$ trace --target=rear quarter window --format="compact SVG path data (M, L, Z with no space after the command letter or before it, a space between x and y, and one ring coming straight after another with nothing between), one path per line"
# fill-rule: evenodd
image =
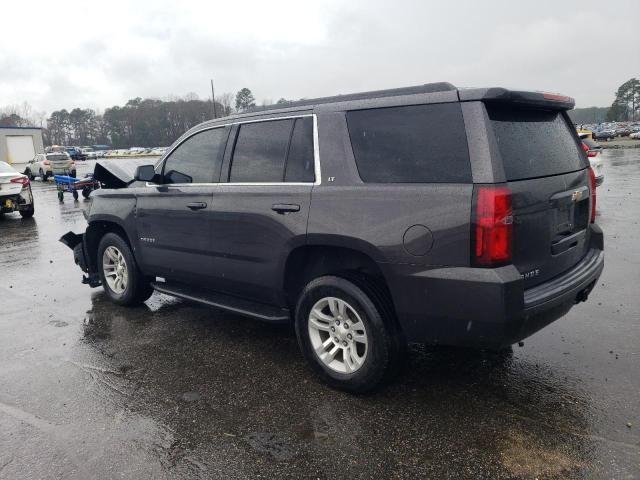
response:
M459 103L419 105L350 111L346 113L350 138L359 174L363 182L381 183L471 183L471 172L466 135L461 109Z
M505 174L509 181L563 174L579 170L588 166L576 139L576 134L561 112L526 109L520 108L488 106L487 110L503 162Z

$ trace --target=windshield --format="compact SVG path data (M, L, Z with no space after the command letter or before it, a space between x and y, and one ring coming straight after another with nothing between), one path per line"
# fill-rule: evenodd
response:
M561 112L508 107L487 106L487 109L500 151L507 180L516 180L562 174L586 168L587 164L580 150L573 130Z

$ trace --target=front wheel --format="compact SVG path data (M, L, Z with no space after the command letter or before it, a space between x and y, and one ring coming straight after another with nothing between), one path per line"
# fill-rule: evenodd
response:
M99 243L97 255L97 265L104 290L112 302L121 305L135 305L143 302L151 296L153 289L138 268L128 243L118 234L110 232L104 235Z
M25 171L25 176L26 174L30 181L33 181L35 177L30 169L27 168Z
M393 376L402 360L402 348L388 311L372 293L358 285L341 277L325 276L311 281L301 293L296 310L296 333L301 350L311 368L327 383L333 387L352 393L364 393L374 389Z

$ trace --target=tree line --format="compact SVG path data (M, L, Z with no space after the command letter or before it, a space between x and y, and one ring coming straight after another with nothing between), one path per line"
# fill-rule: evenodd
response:
M46 145L108 145L114 148L129 148L135 146L145 147L170 145L188 129L206 120L225 116L250 109L256 106L256 101L250 89L244 87L234 96L231 92L216 97L215 101L199 99L194 92L183 97L174 97L166 99L142 98L138 97L130 100L123 106L113 106L101 112L90 109L77 108L56 110L47 117L43 112L34 112L27 103L19 106L10 106L0 109L0 126L39 126L43 128L43 138ZM273 103L265 99L263 105Z
M194 93L181 97L172 97L164 100L138 97L130 100L124 105L107 108L104 112L79 108L56 110L47 117L44 112L35 111L26 103L0 108L0 126L42 126L45 145L91 145L102 144L117 148L169 146L188 129L206 120L248 110L256 106L256 100L249 88L243 88L235 94L226 93L214 99L202 100ZM623 83L617 90L614 102L608 109L593 107L586 109L577 109L571 113L574 122L581 123L608 121L640 121L640 80L633 78ZM271 105L273 101L263 100L262 105ZM287 99L281 98L276 103L284 103Z

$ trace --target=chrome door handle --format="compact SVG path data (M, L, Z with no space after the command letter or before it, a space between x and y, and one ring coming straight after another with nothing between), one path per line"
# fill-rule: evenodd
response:
M198 210L203 209L207 207L207 203L203 202L193 202L187 204L187 208L188 208L195 211L196 210Z
M272 210L280 214L284 214L301 211L300 210L300 205L296 204L273 204L272 206Z

